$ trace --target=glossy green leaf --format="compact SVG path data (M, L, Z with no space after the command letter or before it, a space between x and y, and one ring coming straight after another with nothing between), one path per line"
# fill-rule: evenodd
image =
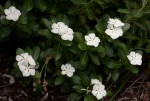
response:
M78 46L79 49L82 50L87 50L88 48L88 46L84 43L79 43Z
M87 52L85 52L81 54L80 57L80 64L84 66L88 63L88 56Z
M81 93L83 93L82 88L83 90L83 87L79 85L75 85L72 87L76 92Z
M68 97L68 101L80 101L80 100L82 96L78 93L71 93Z
M17 48L16 53L17 55L21 55L20 54L24 53L24 50L20 48Z
M61 47L60 43L55 47L54 51L54 55L55 61L57 61L61 58L62 54L62 45Z
M56 18L57 22L62 22L69 26L69 20L67 16L63 14L59 14Z
M47 6L44 0L37 0L36 3L37 3L37 7L43 12L47 9Z
M119 76L119 72L117 70L113 70L112 77L113 80L116 81L118 80Z
M88 94L84 97L84 101L96 101L94 96L92 94Z
M128 31L130 27L130 24L128 23L124 23L126 24L122 27L123 31L124 32Z
M98 55L90 53L89 55L92 62L96 65L100 66L100 61Z
M42 29L38 31L40 32L38 34L42 36L45 36L47 38L53 39L54 35L49 31L51 30L46 29Z
M63 83L64 79L64 77L57 77L55 81L55 85L59 85Z
M94 0L100 5L102 5L106 3L102 0Z
M117 11L121 13L130 14L130 11L127 9L123 9L119 8Z
M44 18L42 18L41 21L43 25L47 28L51 30L51 26L52 24L48 19Z
M84 39L82 33L78 32L74 32L74 40L79 43L83 43L84 41Z
M32 10L33 6L33 0L25 0L24 4L24 8L28 11Z
M84 8L87 15L90 20L93 20L95 15L91 8L92 7L87 6L86 4L85 7L86 8Z
M149 53L150 53L150 45L149 43L146 47L146 52Z
M73 75L71 79L74 84L80 84L81 83L80 78L78 75Z
M34 60L37 60L40 54L40 47L36 46L33 48L33 56Z

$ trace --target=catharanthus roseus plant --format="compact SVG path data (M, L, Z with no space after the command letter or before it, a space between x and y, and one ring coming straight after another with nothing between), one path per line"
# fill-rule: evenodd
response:
M33 84L34 91L39 92L43 91L48 92L48 87L54 88L58 87L63 95L68 95L68 101L96 101L101 100L105 101L106 98L112 100L120 88L115 91L110 88L113 81L122 80L123 77L128 77L127 74L138 73L142 66L149 63L145 59L149 59L150 47L150 39L149 35L150 31L149 9L150 5L150 1L146 0L106 0L36 0L38 1L30 0L15 1L7 0L4 4L0 5L0 42L6 42L15 38L17 41L18 47L16 50L16 60L14 64L14 69L12 70L12 74L19 78L23 78L25 79L20 79L22 84L26 86Z

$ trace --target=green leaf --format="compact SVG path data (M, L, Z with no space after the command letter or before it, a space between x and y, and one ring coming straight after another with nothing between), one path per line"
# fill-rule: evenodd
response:
M124 32L128 31L130 27L130 24L129 23L125 23L125 26L122 27L123 31Z
M80 84L81 83L80 78L79 76L75 75L73 75L71 79L74 84Z
M146 20L146 24L145 22L148 32L150 33L150 21Z
M87 94L84 98L84 101L95 101L95 97L91 94Z
M25 15L23 15L19 17L18 23L23 24L27 24L28 23L27 18L27 16Z
M143 8L147 5L148 1L149 0L142 0L142 8Z
M2 27L0 28L4 30L0 30L0 38L2 39L8 36L9 36L12 31L12 30L6 27Z
M92 48L92 52L93 51L100 53L104 53L105 52L105 48L102 46L97 46L99 47Z
M68 97L68 101L80 101L80 100L82 96L80 94L76 93L71 93Z
M51 33L49 29L43 29L39 30L39 31L38 35L39 33L41 36L45 36L47 38L53 39L54 35Z
M40 47L36 46L33 48L33 56L34 60L37 60L40 54Z
M137 26L143 30L146 30L146 27L142 24L134 21L134 22Z
M82 50L87 50L88 48L88 46L84 43L79 43L78 46L79 49Z
M41 21L44 26L50 30L51 30L51 26L52 24L48 19L44 18L42 18Z
M114 71L113 69L112 78L115 82L116 81L118 80L119 76L119 72L115 69Z
M67 13L69 14L76 15L80 13L81 9L81 8L74 6L76 7L72 6L74 7L69 8Z
M67 25L69 26L69 20L67 16L63 14L59 14L56 18L57 22L63 22Z
M33 1L31 0L25 0L24 4L24 8L28 11L30 11L33 7Z
M58 61L61 57L63 52L62 47L60 44L60 43L55 47L54 51L54 55L55 61Z
M82 33L78 32L74 32L74 40L79 43L84 43L84 39Z
M127 69L131 71L132 73L137 74L139 71L137 67L135 66L133 66L129 64L128 66L127 64Z
M77 75L79 76L81 80L80 79L81 83L80 85L86 86L86 87L90 85L90 79L86 73L82 72L81 72Z
M73 43L72 44L72 45L69 49L72 53L76 54L80 54L81 52L82 51L78 48L77 44Z
M14 68L11 70L11 75L13 75L15 77L22 77L22 72L20 71L18 66ZM16 62L16 64L17 64L17 63Z
M4 12L3 6L1 4L0 6L0 14L3 14Z
M44 0L37 0L36 3L37 3L37 7L43 12L47 9L47 6Z
M97 31L100 33L105 33L105 29L103 24L101 23L97 23L99 24L95 24L97 25L95 26Z
M104 61L106 66L111 69L118 68L120 68L123 64L120 62L115 60L109 59L105 60Z
M86 1L84 0L71 0L74 4L81 5L85 5L86 3Z
M57 77L55 81L55 85L59 85L63 83L64 79L64 77Z
M76 92L80 93L84 93L82 92L84 91L80 90L84 88L80 85L75 85L72 87Z
M92 62L96 65L100 66L100 61L98 55L90 53L89 55Z
M71 46L72 45L72 41L65 40L59 39L61 38L56 36L55 39L61 43L62 45L67 46Z
M28 25L24 24L18 24L20 23L16 24L16 25L18 28L19 29L23 31L24 32L31 33L31 31Z
M33 77L35 81L40 79L41 77L41 75L36 69L35 74Z
M81 54L80 57L80 63L83 67L84 66L88 63L88 56L87 52L85 52Z
M6 2L4 7L7 9L11 6L11 4L10 0L6 0L8 1Z
M149 43L146 47L146 52L149 53L150 53L150 45Z
M133 16L137 18L141 18L142 17L144 13L141 9L141 8L137 9L133 9L131 13L132 15L133 13Z
M107 56L112 57L114 55L114 51L112 46L111 46L107 43L105 43L105 48Z
M116 47L120 47L119 48L123 49L126 54L128 53L128 50L125 44L118 40L114 40L116 41L113 41L113 45Z
M89 8L86 4L85 6L85 11L89 19L92 20L95 18L95 15L90 6Z
M127 9L123 9L119 8L117 11L121 13L130 14L131 12Z
M24 53L24 50L20 48L17 48L16 53L17 55L21 55L20 54Z
M100 5L106 4L105 3L105 2L101 0L94 0Z

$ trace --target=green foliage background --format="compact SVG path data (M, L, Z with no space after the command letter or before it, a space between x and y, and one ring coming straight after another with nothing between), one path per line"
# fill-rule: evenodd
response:
M150 58L150 17L150 0L7 0L5 4L0 5L0 15L5 17L4 10L13 5L14 6L21 11L22 14L17 22L9 21L1 17L0 22L0 40L2 43L8 41L15 36L16 40L22 39L24 42L23 49L28 52L38 61L39 65L38 72L33 79L35 80L40 78L39 73L41 69L44 64L45 58L49 56L53 58L52 59L47 66L47 74L46 79L50 87L55 87L60 84L61 93L70 94L69 101L79 101L81 98L81 101L95 101L96 99L90 94L85 95L86 92L79 90L83 88L91 87L90 82L91 78L96 78L102 81L107 87L112 81L117 81L122 75L127 72L137 73L140 67L131 65L127 57L130 51L137 51L143 54L143 60ZM123 30L124 31L123 35L117 39L113 40L105 34L108 18L118 18L125 23ZM72 42L63 40L58 36L52 33L51 32L51 25L55 22L59 22L59 21L63 22L67 25L74 30L74 38ZM97 48L87 46L85 42L84 36L93 31L101 40L100 44ZM68 78L60 74L60 66L66 63L71 63L75 67L76 71L72 78ZM143 65L147 65L148 61L143 61ZM18 49L19 53L21 51Z

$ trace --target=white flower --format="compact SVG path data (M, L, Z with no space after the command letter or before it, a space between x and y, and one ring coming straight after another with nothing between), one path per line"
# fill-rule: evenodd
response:
M104 98L102 97L106 96L106 93L105 86L101 84L102 85L94 85L93 88L92 93L98 100Z
M133 51L132 52L131 51L129 55L127 55L127 57L132 65L141 65L142 63L142 55Z
M7 20L11 20L16 21L18 20L20 15L21 15L21 12L13 6L9 7L9 8L4 10L5 14L7 15L6 18Z
M91 79L91 84L103 84L97 79Z
M108 22L108 24L114 25L114 27L120 27L124 26L124 23L122 22L118 19L114 19L110 18Z
M71 28L65 28L64 32L61 33L61 38L64 40L72 41L74 36L73 35L74 32L73 31Z
M105 33L111 37L112 39L116 39L121 36L123 35L122 25L123 26L124 26L124 22L123 24L119 19L112 19L110 18L108 22L107 28L105 32Z
M107 92L106 94L105 86L103 85L102 84L99 80L95 79L93 79L92 78L91 83L94 84L93 88L92 93L98 100L104 98L102 97L106 96Z
M100 39L97 37L96 37L94 33L90 33L90 34L85 36L86 43L87 45L97 47L99 45Z
M19 68L23 75L23 76L27 77L31 75L35 75L35 68L33 68L37 65L36 64L34 60L31 55L30 55L27 53L22 53L21 55L17 55L16 58L16 59L18 62L18 64L17 64Z
M52 24L52 28L51 32L57 34L61 35L64 31L65 30L67 30L65 29L69 27L67 26L62 22L57 22L59 23L54 23Z
M72 64L67 64L69 63L65 64L64 66L64 63L61 67L61 71L62 70L61 74L63 75L67 75L68 77L72 77L74 72L75 72L74 66L73 68L71 65Z

